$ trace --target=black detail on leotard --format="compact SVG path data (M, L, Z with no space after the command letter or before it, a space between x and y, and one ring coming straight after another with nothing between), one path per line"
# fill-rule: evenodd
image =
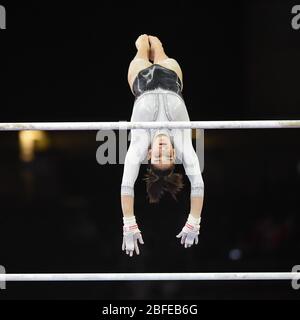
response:
M133 92L136 98L142 94L143 92L158 89L158 88L172 91L182 96L181 92L182 90L182 84L180 79L175 71L169 69L157 64L154 64L149 67L140 71L135 79L133 83Z

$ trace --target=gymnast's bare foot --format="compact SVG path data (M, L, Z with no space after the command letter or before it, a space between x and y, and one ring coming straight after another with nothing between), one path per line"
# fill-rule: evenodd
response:
M159 39L158 37L149 35L150 36L148 36L151 47L151 49L155 50L158 47L162 47L162 43Z
M162 43L157 36L148 36L150 44L150 54L149 59L154 62L160 60L167 58L167 57L164 51Z
M148 50L150 49L149 38L148 40L148 35L144 34L140 35L137 39L135 43L137 50L139 50L143 48L147 49Z

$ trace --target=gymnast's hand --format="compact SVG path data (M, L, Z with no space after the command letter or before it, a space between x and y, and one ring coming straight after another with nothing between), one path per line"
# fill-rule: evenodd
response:
M196 246L198 243L198 237L200 228L200 224L201 218L197 219L196 219L190 214L186 223L181 232L175 237L180 238L181 238L181 244L185 246L185 248L190 247L195 243Z
M134 216L133 216L129 218L124 217L123 219L124 223L123 230L123 237L122 250L127 252L125 253L131 256L132 257L133 255L134 250L138 256L140 253L138 245L138 239L140 243L140 244L144 244L144 242L142 238L141 232L139 229Z

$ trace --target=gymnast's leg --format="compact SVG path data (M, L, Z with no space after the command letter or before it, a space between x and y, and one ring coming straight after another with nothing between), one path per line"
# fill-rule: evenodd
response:
M144 34L140 36L139 36L135 43L137 50L136 56L134 58L131 62L129 66L128 73L128 82L130 87L133 93L132 85L136 77L140 71L147 68L153 64L149 61L149 56L150 46L149 42L148 35Z
M163 46L161 42L157 37L153 36L149 36L149 40L151 48L150 49L150 59L156 64L162 65L162 66L171 70L175 71L180 79L182 84L183 84L183 76L182 71L178 63L175 59L171 58L168 57L165 52Z

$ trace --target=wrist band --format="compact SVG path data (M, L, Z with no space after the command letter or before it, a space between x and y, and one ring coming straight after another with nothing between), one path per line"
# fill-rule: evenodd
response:
M200 218L197 218L193 217L190 213L188 217L188 222L194 224L200 224L201 220L201 216Z
M136 220L135 216L130 216L132 217L123 217L123 222L125 226L130 225L136 224Z

